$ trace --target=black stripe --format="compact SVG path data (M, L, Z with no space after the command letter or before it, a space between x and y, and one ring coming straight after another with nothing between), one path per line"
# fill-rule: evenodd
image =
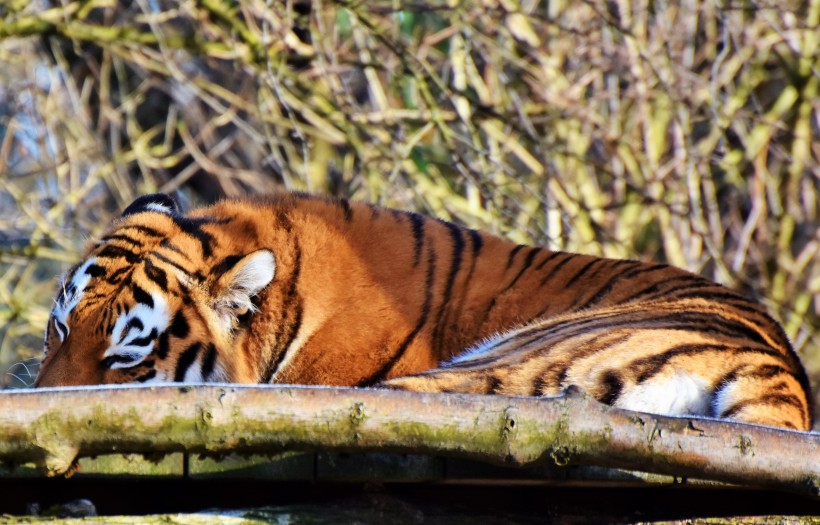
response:
M524 262L522 266L516 275L507 286L501 293L503 293L507 291L513 287L527 270L530 268L536 255L541 249L540 247L532 247L526 257Z
M703 298L700 294L707 294L712 293L705 290L716 288L716 284L704 278L694 275L687 275L662 281L653 286L636 293L629 298L644 297L653 293L658 293L657 297L649 297L649 299L664 299L668 298L681 299L678 294L683 291L687 291L686 295L690 295L694 298L698 297Z
M542 249L539 247L532 247L522 267L518 273L506 287L494 294L488 303L480 319L481 319L479 326L483 326L487 321L491 313L494 309L500 296L509 290L518 280L531 265L537 252ZM521 249L525 247L525 245L518 245L512 249L508 261L508 265L507 269L509 269L509 264L511 264L515 254ZM541 317L541 315L530 318L533 319Z
M345 221L349 223L352 219L353 213L349 201L345 198L340 198L339 202L342 208Z
M470 238L472 251L471 249L472 256L467 273L460 288L461 292L458 302L453 311L458 312L463 312L464 303L467 299L467 294L471 288L471 284L478 257L483 247L483 239L480 233L474 230L467 230L467 232ZM463 341L459 348L470 342L468 341ZM452 353L455 349L450 349L446 354Z
M790 367L810 402L812 399L810 383L806 373L782 326L771 318L762 307L752 302L743 296L719 285L716 285L722 292L703 292L696 296L717 302L729 303L731 308L759 316L762 324L766 324L760 328L782 346L783 351L779 354ZM688 294L681 294L676 297L683 297ZM758 334L758 338L762 340L762 336Z
M117 342L118 344L122 343L124 339L128 336L130 331L135 328L139 331L144 330L144 325L138 317L134 317L128 321L123 329L120 337Z
M638 384L642 384L653 377L663 369L669 361L678 356L685 355L694 355L712 352L731 353L730 354L751 352L756 353L757 349L731 347L726 345L712 344L689 344L679 345L663 349L660 353L647 357L631 361L625 368L637 372L636 379Z
M781 366L777 365L761 365L752 370L738 374L739 377L751 377L768 379L781 374L789 374L791 373Z
M160 247L168 249L190 260L188 256L183 250L172 243L171 239L165 237L159 244Z
M124 342L123 345L142 347L147 347L152 345L154 340L157 338L157 330L155 327L149 334L143 337Z
M539 271L543 269L544 266L554 258L560 255L564 255L566 253L562 252L547 252L548 254L543 261L542 261L536 266L535 271Z
M106 335L110 335L113 331L113 324L110 319L111 319L112 312L110 308L103 308L102 310L101 319L98 325L99 333L106 332Z
M244 255L231 255L226 257L212 268L210 272L210 276L218 277L230 271L239 261L243 259Z
M489 375L491 376L487 376L485 387L487 393L492 394L496 394L502 389L503 385L501 379L493 375Z
M723 418L730 418L748 406L753 405L779 405L783 404L795 406L802 412L805 410L806 406L801 399L791 394L773 393L768 393L753 399L747 399L736 403L722 412L718 417Z
M128 266L124 266L116 270L110 275L106 277L105 281L111 284L117 284L121 281L121 276L134 268Z
M294 244L294 269L285 296L282 307L283 311L287 313L294 312L294 321L286 324L289 326L289 332L284 341L284 348L287 348L296 336L301 323L302 304L302 300L298 293L298 286L301 273L301 261L302 253L300 244ZM281 336L276 339L281 339Z
M544 377L539 375L535 378L529 395L535 397L544 395L547 390L552 386L551 382L547 381Z
M181 310L176 313L172 322L168 330L170 334L177 338L185 338L189 333L189 324L183 312Z
M382 210L373 204L367 203L366 205L370 212L370 219L373 220L379 217ZM398 216L402 215L395 210L389 209L389 210L393 216L394 220L400 221Z
M215 345L213 343L209 343L206 348L206 352L204 356L202 361L201 374L203 380L208 380L213 372L216 360L216 356L217 354Z
M720 291L694 290L675 294L675 299L703 299L718 303L723 303L728 304L734 309L738 310L751 314L755 314L775 327L779 328L779 324L772 319L763 307L755 303L750 299L738 293L732 291L718 284L704 279L706 283L712 284L712 288Z
M155 265L153 263L150 259L146 259L144 263L144 270L146 277L157 285L161 290L165 291L168 289L168 285L166 273Z
M276 218L279 227L285 230L289 234L293 232L293 224L288 215L287 211L282 208L276 208L275 213Z
M450 269L447 273L447 279L444 286L444 298L442 301L442 307L450 302L450 297L453 290L453 283L456 279L456 275L461 268L461 261L464 254L464 238L461 234L461 228L446 221L445 225L450 232L450 237L453 242L453 255L450 264Z
M144 304L151 308L155 306L152 297L142 288L136 284L132 284L130 289L135 300L139 303Z
M647 264L639 261L634 261L625 259L617 262L616 266L619 265L632 265L632 268L626 269L609 280L606 286L599 291L587 304L595 304L605 297L618 282L626 281L630 281L639 276L661 270L667 270L671 268L670 266L658 263ZM638 282L645 282L650 281L647 279L634 279ZM628 300L621 300L618 304L629 302Z
M645 266L643 262L628 260L619 260L611 269L617 268L617 266L626 265L630 265L631 267L623 270L617 274L613 274L593 296L582 304L577 305L578 308L587 308L600 303L611 293L615 286L622 282L627 281L631 282L632 278L639 273L647 273L643 271ZM659 281L644 289L619 299L617 303L611 302L605 304L624 304L632 301L637 297L653 291L669 282L670 281ZM651 271L670 268L667 266L661 266L659 267L654 267ZM637 282L652 282L648 279L641 279Z
M758 334L737 323L728 322L717 314L705 314L689 312L673 312L660 314L656 312L631 310L626 312L616 311L589 317L566 319L550 323L545 326L540 326L519 335L520 347L526 346L549 336L559 334L564 340L591 331L611 333L617 330L626 328L634 331L666 329L676 330L710 332L733 336L743 335L743 341L748 341L750 332L752 339L763 343L764 347L756 351L784 358L783 353L768 349L768 345L759 338ZM640 316L637 320L636 314Z
M84 273L92 277L98 277L105 274L105 270L102 266L95 264L90 264L86 269Z
M604 390L598 399L603 403L611 405L615 402L620 395L623 389L623 381L619 373L613 370L609 370L602 375L601 382Z
M100 365L105 368L111 368L114 364L121 363L127 365L132 363L141 357L141 355L133 353L126 353L124 354L119 354L113 355L106 357L101 361Z
M726 318L716 313L679 312L668 317L664 316L664 319L668 319L674 325L669 328L715 333L728 336L739 337L745 340L753 341L770 348L768 341L762 336L760 332L741 322Z
M485 322L496 305L498 298L510 290L518 281L530 266L531 266L536 254L542 249L539 247L532 247L529 252L522 266L516 275L507 286L495 294L490 301L486 310L482 318L482 324ZM523 245L518 245L518 247L523 247ZM513 261L511 257L510 262Z
M562 387L571 367L578 362L586 357L622 344L630 338L632 334L615 334L607 332L595 336L586 341L582 347L577 348L563 359L558 361L551 361L536 374L536 384L532 395L544 395L545 391L552 388L558 389ZM539 347L539 352L549 352L549 346Z
M411 227L414 241L414 254L413 265L415 268L419 264L424 240L425 230L424 226L425 220L421 215L411 212L407 212L407 215L411 223Z
M511 267L515 257L521 249L522 250L525 246L526 245L518 244L510 251L507 262L506 269L510 269Z
M114 259L119 258L123 258L130 264L135 264L138 260L138 256L131 251L116 245L107 245L94 256L98 258L109 258Z
M303 310L301 301L299 301L294 310L293 319L287 321L288 331L285 335L281 346L283 349L279 354L276 360L272 361L268 366L262 375L260 383L270 383L272 376L278 368L285 356L288 349L296 337L302 324L303 316Z
M571 286L582 277L594 266L599 263L606 261L606 259L602 259L594 258L586 264L569 279L564 283L564 286L569 287Z
M426 323L430 313L433 293L436 257L432 247L428 247L427 267L425 289L425 296L419 317L415 326L402 342L392 356L375 372L368 377L361 380L357 383L357 386L367 386L384 379L392 368L403 356L405 352Z
M642 263L641 266L629 271L625 277L636 277L645 273L649 273L654 272L660 270L665 270L670 268L670 266L666 264L660 263Z
M623 298L619 303L631 302L640 298L644 300L660 299L672 298L674 292L682 290L689 290L706 287L714 287L714 283L694 275L684 275L678 277L662 280L640 289ZM643 278L638 282L647 282ZM674 299L681 299L675 294ZM652 297L654 293L658 296Z
M134 229L148 236L155 237L163 237L165 234L156 229L141 225L126 225L121 229Z
M157 348L155 352L156 358L160 360L166 359L168 355L170 347L170 338L169 331L166 330L158 336L158 341Z
M542 278L541 285L542 287L548 281L556 274L560 271L561 268L572 260L576 257L576 255L564 252L555 252L565 257L549 270L549 272Z
M186 274L189 274L189 271L185 267L160 253L156 251L153 251L148 254L171 266L177 269Z
M475 230L469 229L467 231L471 239L472 243L472 253L474 258L479 255L483 247L484 242L483 237L481 233Z
M434 331L435 348L440 349L443 343L444 335L449 327L447 306L449 306L452 296L452 290L456 276L461 268L465 242L460 227L448 222L442 222L448 228L452 241L452 254L450 267L447 276L442 301L437 319L436 327Z
M795 378L794 374L785 368L779 365L767 364L754 367L752 365L744 364L734 368L717 380L714 384L716 389L713 396L716 396L738 378L751 378L770 379L779 375L788 375Z
M175 383L183 381L188 370L194 362L201 348L201 343L195 342L184 351L180 355L177 362L174 378Z
M285 357L288 349L296 337L301 326L303 307L302 299L298 294L298 283L301 272L301 247L297 242L294 246L294 266L280 311L284 313L274 337L277 347L273 353L274 358L268 363L260 378L260 383L269 383L273 375L278 369Z
M185 305L190 307L194 304L194 300L187 294L189 293L183 293L179 296L182 298L183 302ZM182 289L183 288L186 287L185 286L178 278L178 283Z
M137 382L145 382L155 377L156 375L156 369L152 369L150 370L144 374L135 378L136 383Z
M117 233L102 237L100 240L101 243L106 243L112 241L121 241L132 245L137 248L141 248L143 244L140 240L125 234Z
M203 257L208 258L213 255L213 249L212 245L214 241L214 237L210 234L202 229L202 226L215 223L220 224L227 224L229 220L217 220L211 217L195 218L183 217L174 215L172 218L175 224L185 233L193 237L199 241L202 249Z
M54 322L55 327L61 340L61 341L65 341L68 334L68 330L67 326L55 317Z

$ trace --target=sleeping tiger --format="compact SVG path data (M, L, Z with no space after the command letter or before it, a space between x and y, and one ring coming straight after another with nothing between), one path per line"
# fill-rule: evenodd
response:
M781 327L759 305L707 279L670 266L573 254L515 244L497 237L407 212L301 194L288 194L248 200L227 200L183 214L167 194L138 197L100 239L91 243L83 260L63 276L45 334L45 354L35 385L39 387L107 383L197 381L375 386L402 390L539 396L557 394L568 385L577 385L602 402L627 409L673 415L703 415L802 430L812 427L808 378Z

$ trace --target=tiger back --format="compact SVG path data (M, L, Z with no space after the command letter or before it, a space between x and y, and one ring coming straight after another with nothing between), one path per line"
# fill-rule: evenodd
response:
M182 215L170 197L158 194L138 198L100 239L90 244L82 261L63 276L46 330L44 358L35 385L46 386L133 382L208 381L373 386L418 391L521 395L553 395L570 385L580 386L600 401L628 409L675 415L703 415L803 430L812 428L809 381L782 328L756 302L699 276L667 265L592 257L515 244L500 238L408 212L299 194L220 202Z

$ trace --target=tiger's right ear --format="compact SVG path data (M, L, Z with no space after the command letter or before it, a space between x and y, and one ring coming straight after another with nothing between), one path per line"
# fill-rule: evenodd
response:
M140 196L136 199L123 211L122 216L123 217L138 213L149 211L163 213L167 215L177 215L179 211L177 203L170 195L158 193Z
M253 298L269 285L274 278L276 267L275 257L272 251L265 249L261 249L243 256L232 256L227 258L212 271L218 276L212 287L212 300L211 305L220 318L225 329L230 330L234 327L238 318L248 312L256 312L256 307L253 302Z

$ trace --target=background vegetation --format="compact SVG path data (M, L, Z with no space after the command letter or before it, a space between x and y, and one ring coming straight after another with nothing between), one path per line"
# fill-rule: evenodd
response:
M420 211L550 248L621 257L661 260L698 272L761 299L786 327L817 385L820 380L820 231L820 0L581 0L363 1L81 0L3 0L0 13L0 366L14 365L4 384L20 386L39 353L56 275L76 261L86 239L95 235L138 193L176 190L189 205L223 196L297 189L341 195Z

